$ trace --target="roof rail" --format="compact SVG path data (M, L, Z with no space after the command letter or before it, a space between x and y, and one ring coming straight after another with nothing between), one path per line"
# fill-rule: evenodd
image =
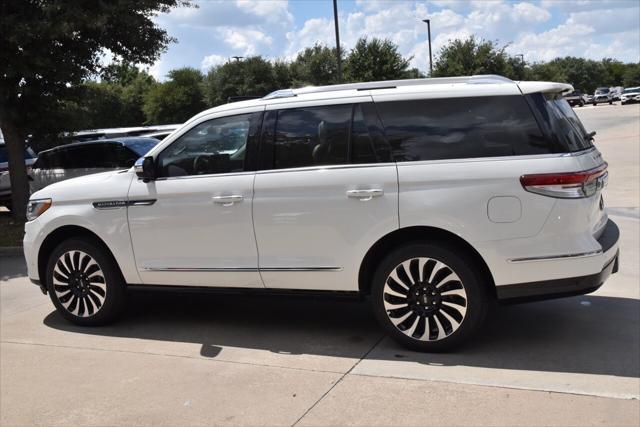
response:
M475 75L473 76L428 78L380 81L372 82L365 82L341 84L324 86L309 86L296 89L286 89L274 91L262 98L265 100L292 97L303 94L330 92L348 90L355 90L360 91L382 89L388 89L407 86L446 84L462 83L473 84L483 84L516 83L505 77L497 75Z

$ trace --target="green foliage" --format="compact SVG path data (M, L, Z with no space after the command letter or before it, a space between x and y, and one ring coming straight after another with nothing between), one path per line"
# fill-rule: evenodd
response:
M476 38L473 36L463 40L457 39L452 41L441 49L434 64L433 77L458 76L468 76L478 74L496 74L504 76L517 78L514 71L515 60L510 60L509 55L505 52L506 46L502 47L498 47L494 42Z
M289 71L284 63L277 63L273 65L268 61L259 56L254 56L241 61L231 61L213 68L208 73L205 79L205 97L207 106L215 106L228 102L231 97L256 96L262 96L282 87L288 87L290 83Z
M98 75L102 68L101 61L105 51L126 62L140 64L153 64L172 39L163 29L157 26L153 19L156 14L169 11L172 7L190 4L183 0L130 0L108 1L34 0L3 0L0 6L0 98L0 122L8 149L14 211L16 217L24 217L28 191L28 185L24 160L24 139L29 134L46 134L60 126L53 118L65 117L61 112L78 92L78 87L87 77Z
M640 64L627 64L627 68L624 74L623 79L623 83L625 87L629 87L640 86Z
M153 85L145 95L144 110L148 123L161 124L182 123L191 117L205 109L203 86L203 75L199 70L187 67L173 70L168 73L169 79L165 82Z
M359 82L364 81L378 81L408 78L415 75L415 71L409 69L409 63L412 58L403 58L399 52L397 46L390 41L373 38L368 41L366 37L359 39L347 58L345 65L345 76L347 81Z
M610 81L609 76L606 69L600 61L595 61L582 58L570 57L558 58L546 63L532 65L531 69L532 73L531 77L535 80L541 80L563 82L571 84L577 89L581 90L587 93L593 93L596 87L613 85L613 81Z
M337 57L335 48L330 48L316 43L313 47L307 48L300 52L290 66L292 81L294 87L299 87L311 85L317 86L322 85L329 85L338 83ZM343 51L341 48L341 55Z

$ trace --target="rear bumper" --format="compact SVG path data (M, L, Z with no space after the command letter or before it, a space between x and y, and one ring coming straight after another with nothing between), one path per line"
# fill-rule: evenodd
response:
M607 257L604 266L600 272L584 276L575 277L499 286L496 289L498 299L502 302L515 303L557 298L591 293L598 289L608 278L612 274L616 273L619 268L619 251L618 247L619 229L613 221L609 220L603 232L598 240L602 248L602 256Z

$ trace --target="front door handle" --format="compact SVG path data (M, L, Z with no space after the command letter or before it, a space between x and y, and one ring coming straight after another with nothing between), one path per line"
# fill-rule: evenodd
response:
M381 189L366 189L364 190L351 190L347 191L347 197L352 198L356 198L362 201L368 201L376 197L381 197L385 192Z
M241 195L228 195L226 196L213 196L212 199L214 203L223 205L224 206L231 206L236 203L243 201L244 197Z

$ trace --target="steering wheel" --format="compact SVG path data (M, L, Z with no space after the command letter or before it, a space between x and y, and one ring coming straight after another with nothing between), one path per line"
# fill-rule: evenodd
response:
M200 155L195 157L193 163L193 170L194 174L206 174L211 172L213 164L212 163L212 156L207 154L208 155Z

